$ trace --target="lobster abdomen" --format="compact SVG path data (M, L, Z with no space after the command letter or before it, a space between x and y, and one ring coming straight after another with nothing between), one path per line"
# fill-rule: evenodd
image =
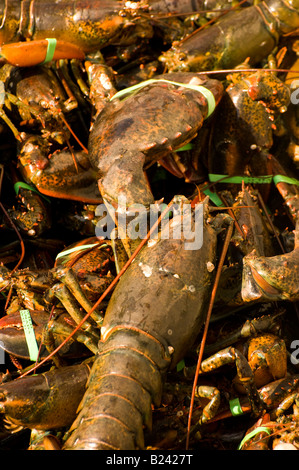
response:
M170 361L170 357L163 357L165 351L162 345L153 338L138 330L120 330L116 329L102 345L90 374L91 379L88 385L88 391L82 403L82 410L72 428L78 428L67 442L66 449L70 448L74 450L98 450L102 449L111 450L131 450L144 447L143 436L143 424L151 428L151 404L153 399L159 404L162 392L162 372L168 369Z

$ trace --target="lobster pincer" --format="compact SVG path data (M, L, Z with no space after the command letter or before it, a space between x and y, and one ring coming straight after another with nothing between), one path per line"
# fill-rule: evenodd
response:
M294 249L289 252L270 257L258 256L254 252L243 258L243 266L242 295L243 301L257 300L267 302L286 300L293 302L299 301L299 273L298 269L299 257L298 232L298 221L295 232L295 242Z
M145 169L170 154L174 150L178 149L192 140L202 126L204 121L221 99L223 87L220 81L201 77L195 73L174 73L157 76L153 82L148 83L132 95L122 100L115 95L98 116L91 131L89 139L89 160L98 173L99 188L103 198L114 206L120 195L126 198L127 205L138 203L146 206L154 202L154 198L144 174Z
M4 414L8 423L14 426L20 426L32 429L49 429L62 428L70 425L75 416L76 410L82 396L91 366L90 361L49 371L29 377L25 377L0 384L0 414Z

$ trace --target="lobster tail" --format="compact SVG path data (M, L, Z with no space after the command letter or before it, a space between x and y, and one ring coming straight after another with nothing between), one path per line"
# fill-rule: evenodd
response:
M163 345L155 338L141 330L134 328L121 327L112 329L100 344L100 349L91 372L87 391L80 406L81 410L71 429L72 434L66 443L65 449L80 450L132 450L144 447L143 426L151 427L151 402L159 406L162 393L163 377L170 364L170 358ZM75 428L80 427L80 431Z

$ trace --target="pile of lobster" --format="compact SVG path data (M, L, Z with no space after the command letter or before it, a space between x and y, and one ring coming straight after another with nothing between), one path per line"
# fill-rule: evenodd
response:
M299 151L298 60L299 0L244 1L190 0L107 1L0 0L0 149L0 307L1 380L0 385L0 448L84 450L191 449L299 449L299 372L298 368L299 336L299 194L298 159Z

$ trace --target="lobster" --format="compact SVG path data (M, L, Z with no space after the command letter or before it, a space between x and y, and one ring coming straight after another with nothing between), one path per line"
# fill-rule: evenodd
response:
M292 442L296 445L297 437L297 421L296 410L294 415L288 413L290 406L297 400L298 394L298 382L299 378L298 374L290 374L285 377L269 383L258 389L259 396L264 406L265 412L258 420L250 430L251 432L247 431L244 437L239 444L238 450L270 450L267 444L268 441L280 435L282 436L282 442ZM250 407L247 403L245 397L241 397L237 405L231 402L231 409L235 416L250 411ZM224 411L215 416L216 420L229 415ZM288 437L288 430L290 434Z
M83 308L89 309L92 302L96 301L101 293L110 285L114 277L114 266L112 250L108 245L100 242L97 238L93 237L74 244L58 254L54 269L20 270L13 275L6 267L2 266L0 270L0 286L2 290L9 287L16 290L18 297L8 308L8 314L0 319L0 327L1 347L14 356L28 359L28 349L25 338L19 311L24 308L29 310L33 322L37 344L53 349L61 337L71 334L73 324L81 320L82 314L75 299L81 304ZM97 350L98 332L95 328L96 323L101 324L102 314L95 312L93 325L86 323L83 328L88 330L86 338L85 334L75 337L80 343L81 339L94 354ZM69 315L63 311L53 310L54 316L45 311L53 306L55 299L59 299ZM44 348L40 348L40 353L44 356ZM82 353L82 347L78 349Z
M46 231L51 227L52 221L51 213L49 207L49 199L45 200L34 188L20 181L16 181L17 205L8 211L13 221L14 221L21 233L28 235L30 237L37 237Z
M88 129L83 118L89 117L89 107L75 83L70 84L65 76L65 69L62 64L54 71L47 67L38 67L22 68L5 64L1 69L1 78L5 85L5 94L4 107L1 111L1 116L15 136L17 141L20 173L27 184L34 184L38 191L47 196L78 200L93 203L101 203L101 198L98 190L94 172L91 168L86 154L87 150L81 140L87 139ZM77 125L80 121L80 138L77 137L78 129ZM15 105L19 114L11 112ZM72 64L73 69L78 67L78 62ZM73 148L73 142L77 147Z
M65 449L120 449L124 450L144 447L143 425L150 426L151 418L151 403L159 404L166 372L175 366L195 340L205 319L214 272L207 269L207 262L215 263L216 231L207 221L207 200L197 206L203 210L203 244L201 248L194 250L185 249L186 238L173 239L171 235L169 239L163 238L163 228L160 237L144 247L121 277L111 297L103 322L99 347L91 372L86 393L83 398L78 416L72 426L70 436L66 442ZM176 214L170 222L170 235L177 225L182 222L182 215ZM193 229L196 218L193 210L192 223ZM182 321L185 326L181 329Z
M70 426L75 417L77 408L82 398L90 370L91 360L79 364L48 371L34 376L25 377L9 381L0 385L0 413L5 415L6 420L12 425L17 426L21 426L32 429L55 429Z
M201 71L233 68L242 63L248 58L250 65L256 64L269 55L278 43L280 36L295 31L299 25L299 5L297 1L273 0L267 0L258 4L227 15L211 26L193 33L161 55L159 60L166 66L168 71Z
M25 0L21 1L15 0L2 0L0 6L1 29L0 36L0 45L27 40L39 40L53 37L60 41L65 41L78 47L85 52L96 50L118 40L122 34L130 42L134 41L132 34L132 25L134 33L138 34L134 22L137 4L132 2L132 8L126 6L126 2L119 1L113 2L102 0L65 2L42 0ZM140 35L152 34L150 24L148 33L146 33L146 26L143 20ZM45 11L52 13L45 15Z
M264 161L262 152L268 152L273 144L273 126L279 115L283 115L290 100L290 92L288 87L272 73L268 73L261 70L255 73L234 74L232 78L233 82L228 86L218 107L214 129L212 130L213 140L212 150L209 156L209 169L211 173L217 173L230 176L243 174L247 165L254 165L255 161ZM258 170L267 172L267 166L260 164L262 168ZM259 174L256 170L253 174Z
M237 347L230 346L205 359L201 364L200 373L203 374L208 373L222 366L233 363L236 365L237 375L234 379L234 388L244 393L244 388L251 406L251 412L257 416L261 414L264 408L263 404L257 389L265 385L274 380L284 378L287 371L287 356L286 347L284 341L272 334L263 333L248 340L248 343ZM215 387L200 385L196 389L196 396L210 398L210 402L204 409L198 424L203 424L216 415L220 402L220 392ZM248 355L248 361L246 357L246 352Z
M271 420L270 414L268 412L254 424L246 433L239 446L239 450L298 450L297 440L298 442L298 434L297 430L298 426L298 419L295 411L293 414L279 418L275 421Z
M12 0L6 1L2 0L0 17L2 21L0 32L0 43L3 57L15 65L35 65L47 60L48 40L53 39L57 40L56 49L53 53L53 58L83 58L82 54L89 53L113 44L129 45L135 43L136 39L147 40L154 37L155 16L158 27L163 22L162 30L185 29L173 21L177 19L168 12L184 15L198 10L202 12L219 7L226 13L225 7L229 7L229 2L225 5L216 1L206 2L194 2L186 1L178 6L176 2L155 0L136 2L126 2L122 1L112 2L100 0L95 1L55 2L50 4L51 14L46 16L43 13L49 4L48 0ZM213 26L197 33L192 27L189 36L184 38L182 44L176 40L171 48L160 57L161 62L166 64L168 71L196 71L217 68L229 68L239 64L249 56L258 62L269 54L277 43L280 35L294 31L298 26L297 5L289 2L269 0L259 5L247 6L253 3L248 2L238 11L226 16ZM252 41L244 40L244 30L247 37L252 37ZM35 42L30 44L27 40ZM167 33L165 37L167 43Z
M182 14L195 13L198 11L203 12L213 10L217 13L221 12L221 10L226 11L226 9L231 9L231 2L227 1L227 2L216 0L185 0L178 2L175 0L148 0L149 11L160 12L160 13L164 12ZM246 5L252 4L252 1L246 1Z
M47 59L48 38L57 40L53 53L53 58L84 58L84 54L99 50L111 44L131 45L135 43L137 39L151 39L154 34L153 24L162 24L158 14L164 15L170 12L185 14L197 9L202 10L212 9L218 6L218 2L212 1L208 3L200 1L195 2L185 1L180 7L174 2L155 0L136 2L97 0L86 0L74 2L66 1L62 2L58 1L52 2L48 0L2 0L0 6L0 17L1 21L0 36L1 53L4 58L16 65L25 66L36 65ZM173 23L176 19L169 16L162 20L163 24L162 29L173 29ZM51 11L51 15L44 15L45 10ZM174 26L179 25L179 29L185 29L176 21ZM155 15L158 21L155 22ZM229 1L226 6L229 7Z

